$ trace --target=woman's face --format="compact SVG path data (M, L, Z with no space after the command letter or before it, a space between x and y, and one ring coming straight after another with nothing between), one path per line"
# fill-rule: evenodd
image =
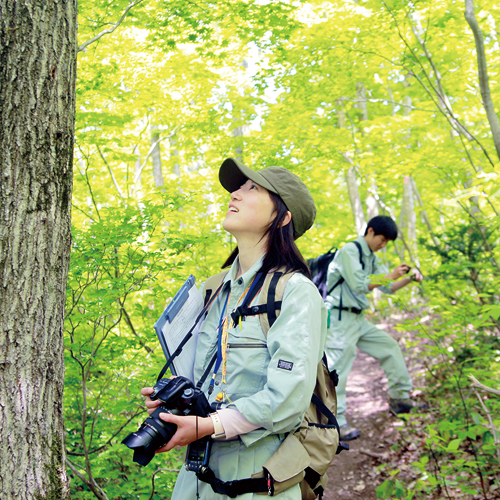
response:
M244 235L255 235L259 240L263 236L275 216L275 206L268 191L254 182L248 179L239 189L231 193L231 198L226 216L223 223L224 229L236 237Z

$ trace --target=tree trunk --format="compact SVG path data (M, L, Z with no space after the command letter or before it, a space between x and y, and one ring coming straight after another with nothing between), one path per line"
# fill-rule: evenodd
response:
M177 148L177 139L176 135L173 135L170 139L171 157L174 158L173 173L179 178L181 174L180 170L179 155L179 151Z
M348 170L346 174L346 181L348 189L348 192L355 222L356 233L359 235L363 234L366 224L362 205L361 200L358 189L355 169L352 165Z
M63 408L64 360L63 355L63 326L66 287L71 241L71 220L72 172L75 105L77 0L0 0L0 166L1 170L0 197L0 494L1 500L62 499L68 497L68 480L65 463Z
M433 228L427 213L425 209L414 179L411 175L410 180L412 186L412 190L414 194L418 204L421 209L420 213L422 221L426 226L433 242L436 247L440 249L441 245L439 241L434 234Z
M142 158L139 146L137 145L134 149L133 153L136 157L134 165L134 179L137 179L135 183L132 187L132 191L134 195L139 199L141 198L141 187L142 189L141 180L141 174ZM135 188L135 193L134 191Z
M465 0L465 18L473 33L475 41L478 67L478 74L483 105L485 109L492 134L495 148L498 156L500 159L500 125L498 116L495 112L490 90L485 51L483 36L480 28L475 16L473 0Z
M413 186L411 181L411 177L405 175L404 179L403 192L403 197L399 227L401 231L405 235L405 239L413 255L416 255L417 250L416 231L416 216L414 202Z
M372 182L370 192L365 199L365 203L367 210L367 219L368 221L375 217L379 215L379 207L376 199L371 192L375 192L377 191L376 187L375 182Z
M366 93L366 89L363 82L356 82L356 93L357 99L356 106L361 112L361 117L360 119L364 121L368 120L368 111Z
M155 184L156 188L164 185L164 181L162 173L161 155L160 142L160 136L158 130L156 126L151 126L150 130L151 138L151 145L153 148L151 156L152 156L153 166L153 172Z
M242 160L243 150L240 143L235 149L235 159L241 162L244 160ZM236 128L232 131L233 137L242 137L244 134L243 128L244 127L240 126Z

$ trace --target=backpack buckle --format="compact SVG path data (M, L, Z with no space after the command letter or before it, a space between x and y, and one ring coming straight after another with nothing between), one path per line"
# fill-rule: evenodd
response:
M270 473L268 471L266 476L267 480L268 496L274 496L274 480Z

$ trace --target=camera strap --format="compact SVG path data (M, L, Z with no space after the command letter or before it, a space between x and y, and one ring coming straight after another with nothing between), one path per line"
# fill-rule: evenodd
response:
M192 336L193 332L200 321L204 316L213 303L220 292L225 282L222 282L216 291L211 298L207 302L202 310L196 319L193 325L189 331L183 339L177 348L172 354L162 369L157 379L157 383L161 379L171 365L174 359L181 353L184 346L189 340Z

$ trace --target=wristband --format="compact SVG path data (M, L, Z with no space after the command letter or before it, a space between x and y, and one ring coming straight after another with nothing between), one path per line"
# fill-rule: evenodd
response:
M224 428L217 412L209 414L210 418L211 417L214 427L214 432L211 436L212 439L223 439L226 437Z

